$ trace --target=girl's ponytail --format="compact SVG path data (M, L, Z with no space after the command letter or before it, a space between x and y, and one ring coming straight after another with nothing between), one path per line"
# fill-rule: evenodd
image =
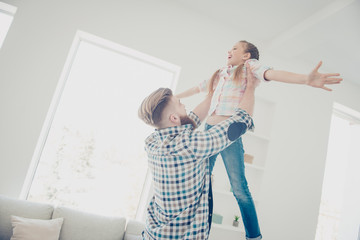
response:
M219 78L220 69L218 69L212 76L209 82L208 87L208 95L212 95L214 91L214 85L215 81Z
M238 66L235 70L234 74L233 75L233 80L238 80L240 81L243 68L244 64L243 62L242 64L238 65Z

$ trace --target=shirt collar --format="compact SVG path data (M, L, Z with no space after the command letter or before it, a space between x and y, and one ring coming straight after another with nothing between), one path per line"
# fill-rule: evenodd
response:
M187 124L185 125L170 127L162 129L155 129L155 133L158 137L159 135L160 140L163 141L168 137L170 136L174 136L178 135L183 132L183 131L187 129L192 130L193 128L194 127L190 124Z
M227 74L229 76L233 74L236 69L237 69L238 65L235 66L231 65L227 65L227 66L222 68L221 72L224 74Z

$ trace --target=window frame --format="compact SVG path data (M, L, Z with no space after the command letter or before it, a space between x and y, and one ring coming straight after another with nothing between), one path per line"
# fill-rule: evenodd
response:
M173 78L170 84L170 88L174 91L178 80L181 68L178 66L130 48L126 47L114 42L102 38L80 30L77 30L76 34L70 49L53 97L35 148L23 185L20 195L20 199L27 199L30 191L31 185L34 179L37 168L39 164L42 153L57 109L64 89L66 85L72 66L81 42L85 42L90 43L102 48L122 54L159 67L173 73ZM144 218L144 214L152 187L151 180L151 175L148 168L138 207L136 214L136 219L140 220Z
M17 7L14 6L3 2L0 2L0 13L2 13L11 16L12 18L9 28L9 30L14 19L14 17L17 11ZM0 49L1 49L6 38L8 31L5 35L4 40L3 42L0 42Z
M17 10L17 7L14 6L3 2L0 2L0 12L2 12L9 15L14 16Z

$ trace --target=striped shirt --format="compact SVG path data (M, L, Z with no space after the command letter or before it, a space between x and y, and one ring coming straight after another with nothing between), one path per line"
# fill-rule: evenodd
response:
M240 81L233 81L233 75L238 66L228 66L221 68L218 74L218 77L214 84L214 93L212 99L210 108L208 114L209 116L213 114L219 115L230 116L234 114L235 110L240 102L242 98L246 88L247 83L246 74L246 63L249 63L252 72L257 79L264 81L266 81L264 77L265 72L272 68L261 65L259 61L255 59L248 59L244 65L242 71L242 75ZM198 86L201 92L208 92L209 79L201 82Z
M216 125L208 131L194 131L192 125L190 124L157 130L145 140L145 147L148 157L148 164L152 174L154 189L154 194L147 209L146 227L142 235L145 240L181 239L188 240L202 239L208 239L209 231L209 195L210 175L208 158L224 149L248 130L253 128L253 122L251 117L243 110L237 109L235 115ZM201 124L199 119L193 112L189 112L189 117L194 120L198 127Z

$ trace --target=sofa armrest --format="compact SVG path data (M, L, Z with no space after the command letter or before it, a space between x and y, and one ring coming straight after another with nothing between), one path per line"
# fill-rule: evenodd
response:
M12 235L11 215L28 218L37 219L47 220L51 219L52 214L54 209L52 205L48 204L41 203L37 203L25 200L21 200L0 195L0 239L10 239Z
M145 224L142 222L134 220L129 220L127 224L126 229L124 240L141 240L142 238L141 234L145 228Z

